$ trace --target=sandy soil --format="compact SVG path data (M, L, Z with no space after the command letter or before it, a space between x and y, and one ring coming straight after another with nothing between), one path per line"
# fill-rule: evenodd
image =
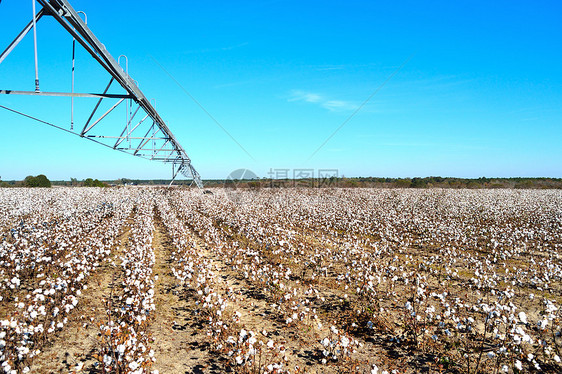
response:
M206 341L207 337L204 328L194 313L195 307L194 300L183 296L181 289L171 271L170 255L171 241L160 220L156 220L153 247L155 251L156 261L153 273L158 276L155 292L156 310L150 329L154 341L152 347L155 351L156 362L152 367L162 373L184 373L223 372L224 368L218 359L209 349L209 345Z

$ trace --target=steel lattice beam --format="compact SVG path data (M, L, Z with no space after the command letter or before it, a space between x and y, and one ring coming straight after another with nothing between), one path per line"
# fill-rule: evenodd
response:
M111 79L103 93L86 93L40 92L36 86L36 92L28 91L0 90L0 94L10 94L44 96L69 96L75 98L98 98L98 101L84 126L80 132L71 132L84 138L93 139L97 142L115 149L140 157L173 164L174 179L178 172L193 180L199 188L203 187L200 176L193 166L186 152L177 140L160 115L143 93L135 82L122 68L93 33L67 0L36 0L43 8L36 14L35 23L46 16L52 16L110 75ZM133 105L137 106L131 118L126 121L124 129L119 128L115 134L101 133L92 133L106 117L125 100L130 101L131 109ZM33 19L20 33L0 56L0 64L33 27ZM120 99L112 107L92 122L103 100L111 100ZM127 94L117 94L107 93L113 82L117 82L121 88L125 90ZM145 112L140 122L132 122L138 111ZM132 146L133 139L138 146ZM105 145L104 140L112 142Z

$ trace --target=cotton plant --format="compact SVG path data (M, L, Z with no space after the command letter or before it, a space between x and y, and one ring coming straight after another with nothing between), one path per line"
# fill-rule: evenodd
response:
M88 279L111 254L115 244L115 238L120 231L130 211L130 205L117 203L116 196L109 194L106 198L113 203L85 203L79 208L70 208L68 204L59 204L70 210L64 212L46 208L50 222L32 225L29 221L14 231L9 241L0 243L0 253L4 250L9 250L8 259L15 255L18 260L10 263L14 266L10 282L12 290L22 289L27 291L14 298L11 294L2 298L4 302L12 300L13 309L8 309L9 319L2 322L0 329L0 353L5 363L4 367L21 372L27 370L34 359L43 349L43 345L64 329L80 301ZM60 197L63 202L69 200L74 203L89 197L78 193L68 193ZM3 260L3 272L7 269L7 263Z
M109 296L106 301L107 319L99 322L101 348L96 357L99 361L102 372L109 373L128 373L132 374L151 373L150 369L156 358L151 347L152 338L148 329L155 309L153 268L155 261L155 256L152 242L154 227L152 205L152 199L146 199L138 202L136 215L127 244L127 249L121 257L121 266L124 276L117 294Z

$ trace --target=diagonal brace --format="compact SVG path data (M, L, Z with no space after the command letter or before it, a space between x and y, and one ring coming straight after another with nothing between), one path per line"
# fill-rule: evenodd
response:
M115 104L99 118L91 125L81 133L81 136L83 136L92 128L110 113L120 104L126 99L121 99Z
M98 101L88 119L85 124L80 136L82 136L85 134L87 126L93 117L98 108L101 103L101 102L103 99L103 97L101 97ZM103 94L106 94L109 89L111 85L114 80L114 78L112 77L109 82L104 91Z
M2 53L0 56L0 64L6 58L21 41L30 30L32 29L33 25L33 21L32 19L26 26ZM39 20L44 14L45 13L43 8L36 14L35 21L35 22L39 21Z

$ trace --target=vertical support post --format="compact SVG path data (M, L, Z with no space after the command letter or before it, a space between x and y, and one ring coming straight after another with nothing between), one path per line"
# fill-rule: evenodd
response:
M155 153L156 142L155 139L156 133L156 129L155 122L153 121L151 129L153 129L150 131L153 131L151 138L152 138L152 157L154 157ZM151 99L152 104L155 106L155 99Z
M131 141L129 137L130 130L129 117L129 107L131 104L131 100L127 101L126 102L125 108L126 112L126 127L127 131L126 140L127 140L129 144L129 148L131 148ZM126 55L120 55L118 58L118 64L120 64L120 61L121 57L125 57L125 72L128 77L128 59Z
M71 89L72 93L74 93L75 71L75 46L76 40L73 36L72 53L72 78ZM71 125L70 130L73 130L73 123L74 125L73 117L74 101L74 97L71 97ZM77 14L83 13L85 19L85 23L87 26L87 17L86 13L82 11L78 11Z
M71 92L74 93L75 72L75 45L76 41L73 37L72 52L72 67L71 88ZM73 130L73 126L74 122L73 119L74 101L74 97L71 97L71 125L70 130Z
M36 20L36 7L35 0L32 0L33 20L33 25L34 43L34 47L35 69L35 92L40 92L39 86L38 65L37 44Z
M156 131L156 127L154 121L152 125L153 130L152 139L152 157L156 156L155 155L156 147L156 143L155 138L157 129Z
M172 163L172 178L170 184L169 183L168 188L171 187L172 184L175 179L176 174L175 173L175 165L176 164Z

